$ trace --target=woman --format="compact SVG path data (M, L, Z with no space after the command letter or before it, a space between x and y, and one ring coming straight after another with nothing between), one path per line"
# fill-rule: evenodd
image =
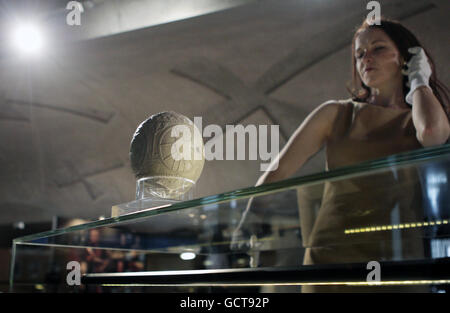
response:
M351 104L359 110L370 110L370 118L376 118L376 113L390 110L391 114L399 114L402 110L411 112L412 121L415 129L416 141L412 139L408 147L398 147L371 146L375 155L363 155L353 156L352 160L339 162L341 166L418 148L443 144L448 140L450 132L449 119L449 101L444 89L437 79L434 64L421 47L420 43L412 33L397 22L381 19L381 25L370 25L364 22L354 35L352 47L353 81L352 95L354 101L329 101L322 104L309 115L294 133L278 156L278 168L274 171L268 171L259 179L257 185L287 178L293 174L313 155L323 146L327 144L335 130L335 126L339 113ZM334 157L327 157L328 168L333 168Z
M273 164L276 170L266 172L261 176L256 185L282 180L294 174L305 162L325 145L326 149L326 169L332 169L419 148L444 144L448 140L450 133L448 99L445 88L437 81L434 63L413 34L398 22L382 19L380 25L370 25L365 21L355 33L352 44L353 85L351 89L352 100L330 101L319 106L308 116L294 133ZM409 170L399 170L395 173L386 173L334 182L325 183L321 207L316 218L308 219L308 213L300 207L303 241L306 248L304 264L367 262L371 260L379 261L393 259L392 238L390 232L370 233L351 238L344 235L344 229L359 227L363 225L390 225L393 208L398 208L401 219L414 221L421 218L420 199L414 198L419 195L416 174ZM401 255L402 259L423 258L422 240L411 240L415 235L410 232L407 238L403 238ZM375 290L342 287L304 287L303 292L350 291L371 291ZM405 188L411 191L405 194Z

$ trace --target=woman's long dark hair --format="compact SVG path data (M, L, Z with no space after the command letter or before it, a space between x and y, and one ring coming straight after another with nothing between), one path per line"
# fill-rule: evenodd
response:
M422 47L427 55L432 70L432 74L430 78L429 84L434 94L441 104L450 121L450 106L448 94L448 88L438 80L434 62L427 50L422 46L414 34L401 24L399 22L385 18L380 18L380 25L369 25L366 19L356 31L352 41L352 80L351 85L348 89L352 96L353 100L361 102L366 102L371 95L370 90L361 80L356 68L355 47L355 41L360 32L369 28L377 28L384 31L396 45L396 46L404 60L409 61L412 56L408 51L409 48L417 46ZM408 81L408 77L404 75L403 84L403 90L405 97L410 89L406 84Z

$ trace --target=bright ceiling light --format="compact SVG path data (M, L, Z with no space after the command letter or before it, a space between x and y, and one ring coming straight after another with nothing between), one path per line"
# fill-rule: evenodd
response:
M30 23L17 26L13 29L12 38L12 43L15 50L22 54L27 55L35 55L41 52L43 47L43 37L39 27Z

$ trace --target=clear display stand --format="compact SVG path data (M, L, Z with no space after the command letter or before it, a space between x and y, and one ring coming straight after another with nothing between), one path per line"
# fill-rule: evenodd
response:
M126 203L116 205L112 207L111 217L115 217L143 210L152 209L171 204L183 201L192 200L195 187L195 182L189 179L181 177L163 176L153 176L151 177L145 177L136 181L136 200Z

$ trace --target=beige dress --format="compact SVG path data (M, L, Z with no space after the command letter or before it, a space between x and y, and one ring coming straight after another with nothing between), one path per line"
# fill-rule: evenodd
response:
M323 186L323 194L321 206L313 220L302 219L302 217L311 216L311 212L301 212L312 208L303 208L299 197L300 215L302 226L308 231L302 230L305 252L304 265L343 263L354 263L374 261L417 259L423 258L424 254L420 230L397 231L395 238L392 231L380 231L350 234L346 234L345 230L363 228L369 226L393 225L393 215L397 216L397 222L403 223L421 221L423 218L420 186L416 169L411 167L403 168L393 167L390 171L331 182L327 181ZM408 109L396 109L345 100L340 102L341 106L333 128L333 134L326 144L326 167L330 170L421 148L416 138L416 132L412 120L412 111ZM374 287L318 286L303 286L302 292L321 292L424 291L423 288Z

